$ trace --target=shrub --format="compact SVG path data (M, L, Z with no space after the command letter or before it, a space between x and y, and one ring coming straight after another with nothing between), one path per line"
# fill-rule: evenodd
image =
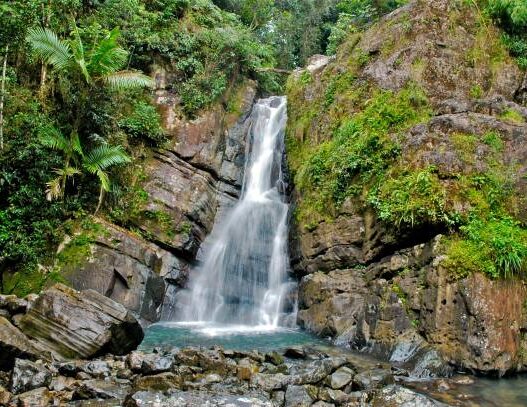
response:
M165 137L165 133L161 125L161 118L155 107L143 101L136 103L131 114L119 122L119 125L127 134L136 139L141 139L157 145L164 141Z
M527 231L521 227L520 223L507 216L496 216L489 220L485 220L478 217L473 217L468 224L460 228L459 235L448 240L446 245L448 257L444 264L461 276L474 272L482 272L493 278L504 278L523 277L527 266Z

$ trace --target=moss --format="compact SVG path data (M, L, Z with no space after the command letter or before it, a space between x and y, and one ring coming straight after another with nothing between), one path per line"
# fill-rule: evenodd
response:
M499 115L500 118L511 123L518 124L522 124L526 123L524 118L520 113L515 110L510 109L506 109L504 112Z
M308 225L322 218L331 218L335 210L349 197L358 198L366 194L372 185L381 180L387 168L399 154L398 134L419 122L426 120L431 114L425 93L417 85L411 84L400 92L384 91L374 91L370 98L354 97L358 112L350 117L341 118L341 124L335 131L332 139L315 146L289 138L288 147L295 146L289 163L294 169L296 186L304 193L297 211L297 217L300 222ZM351 87L359 95L364 94L364 89ZM303 150L303 159L299 159L298 154L299 149Z
M504 148L504 144L502 140L501 136L498 132L492 131L490 131L485 134L482 141L492 149L494 153L500 153L502 152Z
M480 85L478 84L476 84L472 86L470 90L470 97L474 99L478 99L482 98L483 94L483 91Z
M92 254L92 245L98 237L105 233L103 226L95 222L90 218L86 218L81 223L73 222L69 227L73 232L73 237L57 255L57 262L59 269L66 267L69 269L73 269L83 264Z

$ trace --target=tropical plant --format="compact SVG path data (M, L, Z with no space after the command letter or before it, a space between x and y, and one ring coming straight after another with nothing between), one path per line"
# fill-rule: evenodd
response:
M129 162L130 159L121 146L100 145L84 155L79 133L80 125L86 102L99 87L107 87L114 90L130 89L151 86L153 80L139 71L122 69L127 62L128 52L118 45L119 30L115 28L89 50L85 50L78 29L74 25L73 40L62 40L50 29L41 27L30 29L26 38L36 56L45 63L51 65L58 76L73 78L77 93L73 124L69 125L69 136L66 136L54 126L47 126L41 133L41 141L45 146L62 152L64 156L63 167L55 170L56 177L47 183L46 197L49 201L64 196L67 180L81 173L80 167L99 178L100 186L99 200L96 211L100 208L105 192L111 188L106 170L113 165Z
M42 144L48 147L62 152L64 156L64 163L63 168L58 168L54 170L56 177L47 183L46 197L50 201L64 196L66 183L67 179L81 174L83 169L87 172L98 177L100 188L98 203L95 213L100 209L104 197L104 193L109 191L111 187L109 176L107 170L114 165L124 164L130 162L130 157L127 155L122 146L117 146L101 145L94 148L86 154L84 153L78 137L75 133L69 138L65 137L59 130L52 126L47 126L41 135L41 140Z
M128 52L119 46L117 42L120 34L119 28L115 28L89 50L85 50L76 25L73 31L73 40L67 40L59 39L56 33L49 29L40 27L30 29L26 38L36 56L45 63L50 64L57 73L80 73L86 84L92 86L103 85L117 90L152 86L153 80L139 71L131 70L123 70L128 57Z

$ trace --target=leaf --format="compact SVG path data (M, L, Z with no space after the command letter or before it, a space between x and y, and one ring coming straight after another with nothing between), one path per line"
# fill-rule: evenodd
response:
M76 25L74 25L74 29L73 31L74 35L74 39L71 43L74 57L87 83L91 83L92 81L91 77L89 73L86 65L85 54L83 44L79 34L78 29Z
M88 66L88 69L92 74L104 77L105 76L116 72L123 67L127 60L128 52L120 47L118 45L117 40L120 34L119 28L114 28L107 37L102 40L95 48L92 52Z
M112 88L117 90L126 89L148 87L154 87L154 81L149 77L137 71L120 71L106 76L102 78L106 84Z
M58 70L65 70L71 62L73 57L72 56L70 47L67 41L61 40L58 38L57 34L47 28L37 27L29 30L26 39L36 56L45 62L51 64Z
M57 128L52 125L46 125L40 129L39 134L39 140L43 145L52 149L61 151L65 152L69 150L70 146L69 142L62 134Z
M131 161L130 157L127 155L122 146L110 146L104 145L95 148L84 156L83 165L84 167L89 173L97 175L99 171L104 171L112 166L127 163Z

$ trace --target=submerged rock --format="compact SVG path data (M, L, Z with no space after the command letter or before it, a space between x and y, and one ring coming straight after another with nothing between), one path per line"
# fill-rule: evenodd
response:
M125 354L136 348L143 339L143 331L137 320L123 306L104 296L92 290L81 292L72 289L61 284L58 284L43 292L30 309L20 320L20 329L28 336L34 339L36 343L43 347L51 350L56 357L64 359L73 358L89 358L102 353L108 352L119 355Z

